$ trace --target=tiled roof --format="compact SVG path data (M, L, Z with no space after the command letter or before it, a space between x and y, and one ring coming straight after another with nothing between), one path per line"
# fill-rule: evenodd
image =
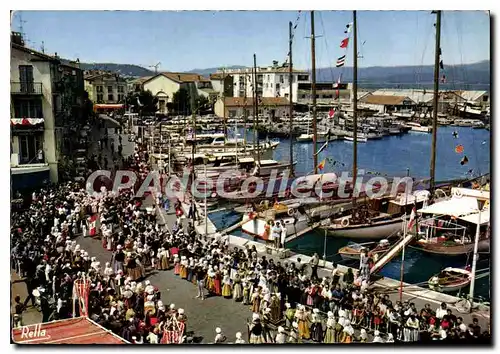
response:
M154 76L144 76L146 77L141 77L136 79L131 82L134 84L142 84L146 81L147 81L153 77Z
M173 81L178 82L202 82L211 81L199 74L193 73L186 73L166 72L159 73Z
M253 98L251 97L246 98L240 97L225 97L225 107L229 107L252 106L253 102ZM289 105L289 100L283 97L262 97L259 101L259 106L285 106Z
M223 80L224 78L224 76L228 76L227 74L221 73L213 73L215 74L210 74L210 79L213 80Z
M363 102L367 104L388 105L400 105L405 100L410 100L408 97L404 96L399 96L379 95L375 95L371 94L373 95L368 95L362 99Z

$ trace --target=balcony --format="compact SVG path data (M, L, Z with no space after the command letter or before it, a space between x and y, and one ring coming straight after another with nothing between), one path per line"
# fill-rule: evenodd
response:
M42 83L40 82L11 82L11 94L20 95L42 95Z

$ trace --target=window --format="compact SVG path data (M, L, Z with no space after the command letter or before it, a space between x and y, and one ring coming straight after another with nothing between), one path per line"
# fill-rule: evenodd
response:
M19 77L21 93L22 92L30 93L34 92L35 87L34 89L33 80L34 82L33 73L33 66L29 65L19 65Z
M13 106L14 104L14 112L15 118L43 118L42 104L41 100L15 100Z
M482 97L482 101L485 102L487 102L489 97L487 96L489 95L485 95Z
M308 75L298 75L298 81L308 81Z
M276 91L279 91L280 89L280 85L278 82L276 85Z
M38 163L44 161L39 161L39 153L38 155L39 150L43 149L43 141L41 135L32 136L34 135L27 135L25 136L19 136L19 141L20 163Z
M124 94L120 94L119 92L118 97L118 101L121 102L124 100Z
M285 93L284 97L287 98L289 97L289 94L287 93Z
M124 86L119 86L117 87L118 93L124 93Z
M97 103L102 103L103 101L103 94L101 93L102 94L97 94Z
M280 75L280 83L284 83L284 76L282 75Z
M100 86L96 86L96 92L101 93L103 92L103 86L99 85Z
M108 94L111 93L113 93L113 86L107 86L107 90Z
M108 93L108 101L114 101L114 95L112 93Z
M266 83L265 86L266 90L268 87L268 83Z

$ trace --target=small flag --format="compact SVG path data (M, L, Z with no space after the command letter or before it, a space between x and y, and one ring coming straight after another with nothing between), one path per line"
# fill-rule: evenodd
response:
M331 109L329 112L329 118L333 118L335 113L334 109Z
M347 48L349 40L349 38L345 38L345 39L341 41L340 48Z
M444 69L444 64L442 60L441 60L439 64L441 69Z
M346 56L344 55L340 57L339 57L336 63L336 67L340 67L344 66L345 62L345 58Z
M416 207L414 206L410 215L410 219L408 223L407 228L409 230L411 230L415 224L416 216Z
M339 88L341 81L341 75L340 75L337 81L333 86L335 88ZM345 54L344 57L345 59Z
M442 74L441 83L445 83L446 81L446 77L447 76L443 75Z
M319 163L317 167L321 170L323 170L325 166L326 160L325 158L324 160L323 160Z
M465 150L464 149L463 145L457 145L455 148L455 152L460 154L461 153Z
M455 130L452 134L455 139L458 138L458 132L456 131Z
M464 165L468 163L468 159L467 156L465 156L461 159L460 164L463 165Z
M351 22L346 25L346 30L343 32L346 34L350 33L352 30L353 22Z

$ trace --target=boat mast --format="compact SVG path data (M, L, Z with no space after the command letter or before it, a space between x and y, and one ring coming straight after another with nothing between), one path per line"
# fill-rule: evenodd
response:
M222 68L223 76L223 90L222 94L223 106L223 130L225 143L224 144L223 150L225 153L226 149L227 129L226 115L225 108L225 94L224 85L226 76L225 75L225 68Z
M430 166L430 187L431 197L434 193L435 185L435 176L436 154L437 132L438 103L439 93L439 73L440 51L440 43L441 21L441 12L442 11L438 10L433 12L437 13L436 14L436 25L435 23L436 31L435 52L434 75L434 86L433 109L432 132L431 159Z
M358 125L357 118L357 58L357 22L356 9L353 12L353 80L352 84L353 90L352 89L353 99L353 160L353 168L352 172L353 176L352 183L352 203L354 208L356 204L355 190L357 175L357 129Z
M317 132L316 97L316 79L315 46L314 15L314 11L311 11L311 49L312 67L311 65L312 71L312 86L311 84L312 92L313 118L312 124L313 128L313 154L314 174L318 174L317 150Z
M257 73L256 58L256 54L253 55L254 63L254 96L255 106L254 123L255 125L254 136L256 136L257 144L257 160L260 167L260 146L258 134L257 129L258 131L258 102L257 81Z
M247 105L247 87L248 75L246 71L245 71L243 76L244 78L244 102L243 123L244 128L243 132L243 136L244 142L243 140L244 154L246 155L247 135L247 120L248 116ZM254 143L255 145L255 140Z
M471 274L472 274L469 292L469 299L472 305L473 301L475 286L475 276L477 264L478 256L478 247L480 235L481 217L481 207L479 199L478 202L478 223L476 227L476 231L474 245L474 250L471 270Z
M289 133L290 143L289 147L290 165L290 175L294 177L293 162L293 134L292 136L293 128L293 98L292 94L293 90L293 74L292 51L292 43L293 39L292 30L292 23L290 20L289 25Z

